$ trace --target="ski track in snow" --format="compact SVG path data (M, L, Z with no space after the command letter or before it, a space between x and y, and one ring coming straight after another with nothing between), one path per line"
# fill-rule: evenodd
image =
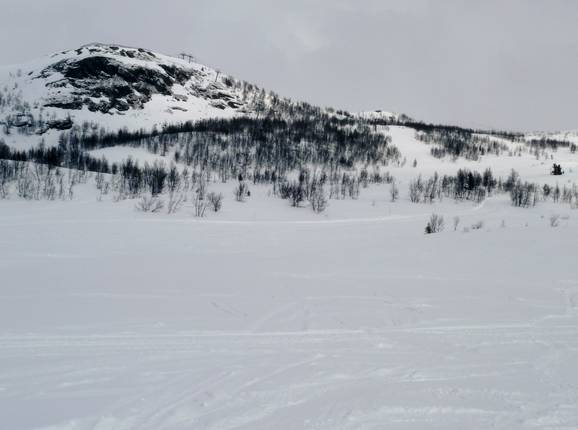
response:
M1 336L0 345L3 360L25 360L10 375L0 374L4 389L12 386L34 388L28 401L41 407L43 398L50 395L64 400L78 396L98 396L106 392L116 400L100 411L101 416L78 421L70 428L137 428L141 429L168 428L272 428L277 421L280 428L368 428L385 423L393 426L412 425L418 427L443 424L445 428L531 428L533 422L553 420L570 429L576 417L577 385L560 374L561 366L576 367L570 359L578 359L576 348L567 348L563 344L578 337L578 325L567 325L546 327L514 325L472 327L455 325L450 327L405 328L378 331L339 330L281 333L247 333L243 332L157 335L59 336ZM529 352L525 359L504 356L499 352L517 349ZM545 398L530 389L535 383L543 384L552 392ZM308 423L291 419L301 415L317 417ZM318 408L327 407L328 401L333 405L330 411L318 415Z
M32 202L0 202L0 428L15 430L54 430L399 429L578 429L578 282L576 266L578 222L575 211L567 210L568 220L555 230L548 226L547 214L560 207L517 211L501 199L490 199L483 205L444 203L435 208L449 217L459 214L465 226L484 219L484 229L467 233L447 229L442 233L425 237L422 226L432 210L429 206L396 204L400 211L388 216L363 217L363 208L340 215L337 201L331 217L321 219L296 211L277 221L236 213L206 221L191 221L189 217L146 216L134 213L131 202L116 205L86 200L50 206Z

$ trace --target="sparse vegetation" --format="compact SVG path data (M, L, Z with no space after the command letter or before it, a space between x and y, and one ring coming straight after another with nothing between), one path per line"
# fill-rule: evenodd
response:
M428 234L432 234L440 232L444 229L444 220L443 216L438 215L434 213L435 214L432 214L425 228L425 233Z
M554 214L550 216L549 221L551 227L558 227L559 225L560 219L560 215L558 214Z
M218 212L222 209L223 196L221 193L209 192L207 195L207 199L213 212Z
M142 212L147 212L156 213L162 210L164 206L164 202L160 199L150 194L146 195L143 195L138 201L135 206L135 210Z

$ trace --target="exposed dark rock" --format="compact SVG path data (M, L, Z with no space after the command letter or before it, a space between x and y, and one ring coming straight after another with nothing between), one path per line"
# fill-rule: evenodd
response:
M48 84L52 87L64 86L70 84L75 90L76 94L93 98L107 98L108 102L101 101L96 103L87 98L75 98L71 100L51 100L44 105L66 109L80 109L85 105L92 111L107 112L112 109L123 111L133 108L138 109L148 102L153 94L171 95L172 86L177 83L184 84L190 79L192 72L173 66L161 65L162 71L156 69L133 65L126 65L111 58L102 56L92 56L75 61L63 60L42 71L41 76L48 77L54 71L60 72L64 76L64 80ZM134 57L134 51L128 50L121 50L126 56Z
M239 109L247 105L232 87L235 81L224 76L223 81L207 83L207 76L205 70L198 70L156 60L155 54L146 50L94 44L85 46L75 51L80 57L70 56L49 66L36 75L33 79L42 78L47 80L46 86L55 90L45 102L44 106L72 110L79 110L86 107L91 112L118 113L141 108L156 94L172 97L174 101L187 102L191 96L205 99L213 106L220 109ZM175 94L172 89L176 84L185 87L184 94ZM128 61L120 57L139 59L145 63ZM59 88L67 88L61 94Z
M180 84L186 83L191 77L191 73L175 66L163 65L161 63L160 67L173 79Z
M228 101L227 104L230 107L234 109L237 109L244 105L243 104L243 103L235 101Z
M73 98L68 98L66 99L62 99L58 100L54 99L48 101L44 103L44 107L53 107L70 110L77 110L82 109L83 105L83 101L81 99Z
M52 129L61 130L67 130L73 127L73 122L69 116L68 118L64 119L59 119L48 121L48 127Z
M223 110L227 108L227 105L223 102L219 100L209 103L214 107Z
M12 124L12 126L17 127L26 127L31 126L34 122L32 115L28 114L16 114L13 119Z

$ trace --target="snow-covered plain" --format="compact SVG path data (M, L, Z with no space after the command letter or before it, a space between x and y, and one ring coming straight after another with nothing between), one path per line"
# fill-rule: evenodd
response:
M479 205L446 201L434 205L412 204L402 199L395 203L388 202L388 186L369 186L357 201L332 201L325 215L288 207L287 202L268 196L269 187L252 187L252 197L245 203L234 202L231 183L210 186L226 195L223 211L198 221L187 204L177 215L136 213L133 201L96 201L91 184L80 188L73 202L0 201L0 427L12 430L325 429L578 429L578 213L567 206L542 203L532 209L513 208L505 196L496 196ZM423 235L423 228L433 210L446 216L446 229L441 234ZM562 215L559 227L549 227L549 217L553 212ZM479 220L485 223L480 230L462 231ZM459 230L453 231L451 218L460 214Z

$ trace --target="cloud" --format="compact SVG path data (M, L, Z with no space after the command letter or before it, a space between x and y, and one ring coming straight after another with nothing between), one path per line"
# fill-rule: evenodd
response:
M578 2L567 0L534 1L530 0L487 0L480 2L461 0L295 0L291 2L264 0L137 0L86 2L75 0L0 0L3 18L0 39L4 41L0 63L13 63L94 41L112 42L145 47L172 54L188 50L207 63L239 77L264 86L284 95L318 104L357 110L379 108L404 112L427 121L521 129L553 129L578 128L578 86L574 83L578 70L578 28L575 24Z

